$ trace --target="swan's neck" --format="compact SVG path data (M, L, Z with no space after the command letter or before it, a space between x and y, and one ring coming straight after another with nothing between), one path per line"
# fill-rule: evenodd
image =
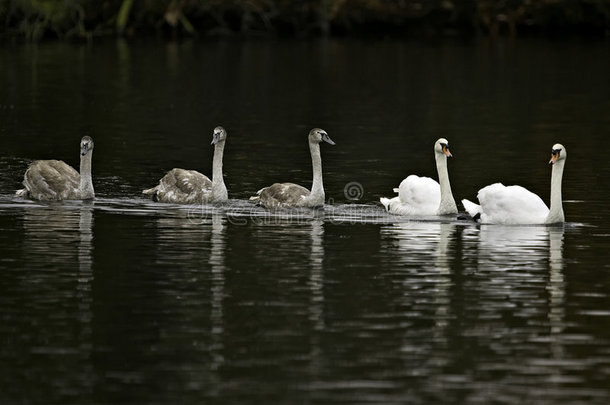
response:
M442 154L436 154L435 156L438 175L439 177L441 200L439 205L438 214L443 215L454 214L458 212L457 207L452 193L447 166L447 157Z
M91 151L85 155L81 155L80 162L80 176L79 193L81 199L90 199L94 198L94 190L92 180L92 153Z
M564 222L565 219L562 204L562 179L565 160L561 160L553 165L551 180L551 189L550 208L546 223L557 223Z
M323 187L322 167L321 160L320 147L318 143L309 143L310 150L312 161L313 175L313 179L311 191L309 196L309 200L317 205L318 204L323 204L325 199L324 186Z
M222 168L223 162L223 158L225 141L223 140L216 143L214 152L212 174L212 199L215 201L223 201L228 199L228 193L224 181Z

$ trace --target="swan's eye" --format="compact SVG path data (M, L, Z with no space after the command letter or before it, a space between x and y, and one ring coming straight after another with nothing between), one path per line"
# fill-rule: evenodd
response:
M552 155L557 155L558 157L561 151L561 149L553 149L552 151Z

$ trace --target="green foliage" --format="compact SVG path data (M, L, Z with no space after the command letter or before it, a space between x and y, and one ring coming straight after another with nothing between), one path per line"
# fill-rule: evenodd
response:
M7 28L13 28L26 38L30 40L38 40L45 35L52 33L59 37L76 34L84 34L84 28L82 24L84 12L82 5L83 1L75 0L66 0L62 1L52 0L2 0L0 7L0 14L8 26L13 20L16 26Z
M133 4L133 0L124 0L119 10L117 20L116 26L119 33L123 33L128 20L129 15Z
M0 0L0 35L22 37L33 42L45 37L72 38L88 38L98 35L123 35L130 36L153 32L171 36L228 33L247 35L262 33L277 35L324 35L378 32L385 33L439 35L466 33L470 34L483 33L490 35L516 35L535 32L584 32L607 36L610 32L610 0L201 0Z

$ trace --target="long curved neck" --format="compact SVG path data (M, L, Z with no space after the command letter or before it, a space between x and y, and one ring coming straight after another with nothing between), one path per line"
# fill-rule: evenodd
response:
M225 141L223 140L216 143L214 152L212 174L212 191L213 199L217 201L222 200L228 199L228 195L226 187L224 181L222 168L223 164L223 158Z
M92 180L92 153L91 151L85 155L81 155L80 162L80 176L79 191L81 199L90 199L94 198L94 190Z
M309 198L313 201L314 200L323 203L325 198L324 188L323 184L322 169L320 147L318 143L314 143L310 142L309 144L312 161L313 175L313 180L310 194Z
M546 223L557 223L564 222L565 219L562 204L562 179L565 160L561 160L553 165L551 180L551 189L550 208Z
M438 214L441 215L453 214L458 212L457 207L452 193L447 166L447 158L445 155L436 153L435 156L437 171L439 179L441 199L439 205Z

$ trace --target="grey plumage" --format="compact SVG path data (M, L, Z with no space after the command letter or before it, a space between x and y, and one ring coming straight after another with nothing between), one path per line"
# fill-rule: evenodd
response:
M213 138L211 143L215 148L213 161L213 165L212 181L206 176L194 170L188 170L177 168L170 170L159 182L157 186L142 191L143 194L151 196L153 200L158 202L188 204L201 203L222 202L228 200L228 193L224 182L222 170L224 147L227 136L226 130L223 127L219 126L213 130Z
M188 170L177 168L171 170L162 178L157 186L143 191L143 194L151 196L155 201L170 203L192 203L201 202L207 199L206 196L211 191L212 181L206 176L194 170Z
M311 191L304 187L293 183L276 183L268 187L260 189L255 196L249 199L264 207L269 208L298 207L312 207L323 206L325 199L325 194L323 184L320 148L319 144L323 141L333 145L335 144L324 130L317 128L313 128L308 135L308 141L312 160L313 178Z
M24 188L16 192L16 196L46 201L50 201L94 198L94 192L91 177L91 165L92 153L94 145L93 141L89 136L85 136L81 140L80 166L81 170L80 174L73 168L64 162L59 160L40 160L32 162L28 167L25 173L23 182Z
M260 201L260 204L268 208L277 208L295 206L300 206L310 194L310 190L302 186L292 183L274 183L273 185L263 188L257 192L257 196L251 197L252 201Z

